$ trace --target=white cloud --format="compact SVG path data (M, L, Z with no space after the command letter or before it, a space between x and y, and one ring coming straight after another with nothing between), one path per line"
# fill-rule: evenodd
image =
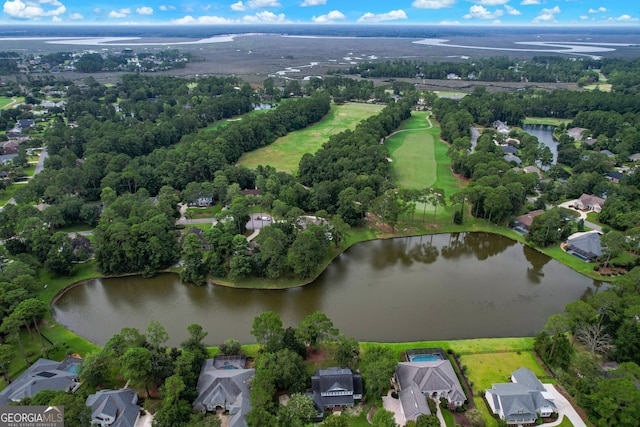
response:
M174 10L176 9L176 7L172 5L160 5L159 8L161 11L165 11Z
M582 20L587 20L590 18L586 15L581 15L580 18Z
M533 20L533 22L537 23L538 22L555 22L556 20L555 15L561 12L560 8L556 5L555 7L550 9L548 8L544 8Z
M92 9L92 12L96 14L98 14L102 13L102 8L98 7L96 7Z
M509 2L509 0L470 0L477 4L484 6L494 6L503 5Z
M501 20L500 19L496 19L492 21L492 24L500 24L501 22Z
M124 18L128 16L131 12L131 8L121 8L123 9L114 10L110 11L108 15L111 18Z
M63 22L63 20L57 16L53 16L51 20L53 22Z
M336 20L341 20L346 19L346 16L341 12L337 10L332 10L334 11L331 11L327 14L321 15L317 17L315 16L311 18L313 22L322 24L325 23L332 23Z
M538 5L540 4L540 0L522 0L520 4L521 5Z
M622 22L636 22L640 19L636 17L633 17L627 14L624 14L616 18L609 18L609 21Z
M183 7L180 9L184 12L189 13L194 11L195 10L191 7Z
M68 15L69 19L74 20L80 20L84 19L84 16L82 14L78 13L72 13Z
M252 24L256 23L269 24L280 24L289 22L286 18L284 14L275 14L269 11L262 11L264 12L259 12L254 15L247 15L242 18L242 23L248 23Z
M521 15L521 12L513 7L505 4L504 7L507 14L515 16L517 15Z
M3 11L12 18L26 19L35 18L39 18L49 16L55 17L63 14L66 12L66 8L63 4L56 0L49 0L31 1L27 0L27 4L20 0L9 0L4 3Z
M247 9L245 5L244 5L242 1L238 1L237 3L233 3L230 7L232 10L240 12L244 11Z
M315 6L326 5L326 1L328 0L305 0L299 5L302 7Z
M233 24L234 22L226 18L215 16L201 16L197 18L188 15L182 18L176 19L170 21L174 24L204 24L208 25L227 24Z
M469 13L463 16L464 19L495 19L502 16L504 12L499 9L492 12L482 6L478 5L474 5L469 8Z
M609 11L604 7L600 7L597 9L590 8L588 11L588 13L594 14L595 13L603 13Z
M136 11L138 14L143 15L152 15L153 13L153 8L146 6L142 6L144 7L137 8Z
M423 9L439 9L453 6L457 0L415 0L412 4L413 7Z
M200 7L200 9L204 11L209 11L212 7L211 3L206 5Z
M439 25L460 25L460 22L455 20L452 21L446 20L444 21L439 22Z
M379 14L375 14L368 12L361 16L358 20L358 22L376 23L386 21L404 19L408 19L407 15L403 10L399 9L400 10L395 10L385 13Z
M276 0L250 0L247 2L247 6L252 9L265 8L276 8L281 7L281 4Z

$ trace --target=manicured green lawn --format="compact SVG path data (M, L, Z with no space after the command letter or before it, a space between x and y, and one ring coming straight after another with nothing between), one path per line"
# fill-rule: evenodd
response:
M563 418L561 422L558 426L561 427L572 427L574 426L572 422L565 416L563 416Z
M361 343L361 347L365 352L368 347L375 345L383 345L391 348L399 355L408 349L440 347L446 350L450 349L459 354L478 353L483 352L490 353L526 351L532 351L534 339L529 337L517 337L515 338L493 338L473 339L449 341L424 341L401 343L377 343L371 342Z
M494 418L482 397L474 396L473 399L476 407L482 415L485 427L497 427L498 425L497 420Z
M354 103L349 103L341 105L332 105L330 112L319 122L302 130L293 132L277 140L268 146L244 154L238 163L250 168L255 168L259 165L270 165L281 171L292 173L297 171L301 157L307 153L315 153L330 137L347 129L353 129L363 120L381 111L385 107L381 105Z
M432 135L418 131L411 131L399 133L390 138L384 143L388 145L391 158L394 164L392 169L395 182L400 188L415 189L421 189L432 187L436 180L437 176L437 168L434 150L434 139Z
M474 395L492 387L492 384L499 383L508 382L512 372L522 367L530 368L538 378L546 382L550 382L543 368L541 367L532 351L523 351L521 352L505 352L468 354L460 357L460 362L466 369L466 374L472 384Z
M3 190L0 190L0 206L4 206L15 194L17 190L17 185L12 185Z
M0 96L0 109L9 108L16 104L24 101L24 97L16 97L13 99L8 97L4 97Z
M564 119L548 117L525 117L523 124L530 124L534 125L536 124L557 126L561 124L566 124L570 123L573 119Z
M456 427L454 415L449 411L447 410L442 410L442 415L446 425L446 427Z
M194 215L193 218L210 218L221 211L222 207L219 203L215 205L210 207L206 207L198 208L200 207L187 208L187 212L193 212Z

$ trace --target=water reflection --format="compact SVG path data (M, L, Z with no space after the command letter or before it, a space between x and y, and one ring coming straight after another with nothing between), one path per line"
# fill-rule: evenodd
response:
M182 284L177 275L165 274L152 279L143 279L138 277L96 280L70 290L54 306L55 317L59 322L100 345L123 327L130 326L144 330L151 320L159 320L166 328L171 338L170 345L176 345L186 337L186 328L191 323L199 323L209 332L207 344L219 344L229 337L245 342L255 342L249 333L253 317L266 310L278 311L286 326L295 325L307 315L318 310L325 312L342 332L363 341L404 341L533 335L542 328L551 314L562 313L566 304L594 291L596 287L592 281L544 255L502 236L480 233L456 233L366 242L356 245L339 256L315 282L305 287L287 290L245 290L213 286L197 287Z

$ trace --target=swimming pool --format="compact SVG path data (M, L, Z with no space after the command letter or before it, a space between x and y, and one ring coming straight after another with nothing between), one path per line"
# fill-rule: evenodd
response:
M417 362L434 361L443 360L443 358L438 354L424 354L420 355L416 355L411 357L410 361L413 362Z

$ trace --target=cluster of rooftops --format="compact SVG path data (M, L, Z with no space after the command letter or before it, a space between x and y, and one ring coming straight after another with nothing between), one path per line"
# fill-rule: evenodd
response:
M425 350L433 354L432 349L413 350L411 358L418 361L400 362L391 381L400 402L402 415L406 421L415 420L421 415L432 415L425 398L446 399L450 406L460 407L468 400L451 363L446 357L435 357L431 361L413 357ZM249 384L255 373L254 369L246 368L246 356L217 356L203 363L197 385L198 396L192 406L200 412L227 412L229 427L246 427L245 415L251 410L249 395ZM521 368L512 374L510 383L493 385L492 389L486 390L486 399L493 412L509 424L521 424L535 421L538 416L546 417L557 411L551 395L529 369ZM19 401L46 389L73 392L80 386L77 375L83 360L79 358L69 357L61 362L41 358L0 393L0 405ZM312 390L307 394L312 398L320 416L327 412L339 411L357 404L363 397L363 380L361 375L347 368L333 367L317 370L311 378ZM137 392L128 388L114 390L101 390L87 397L86 405L91 407L92 424L117 427L135 427L141 412Z

